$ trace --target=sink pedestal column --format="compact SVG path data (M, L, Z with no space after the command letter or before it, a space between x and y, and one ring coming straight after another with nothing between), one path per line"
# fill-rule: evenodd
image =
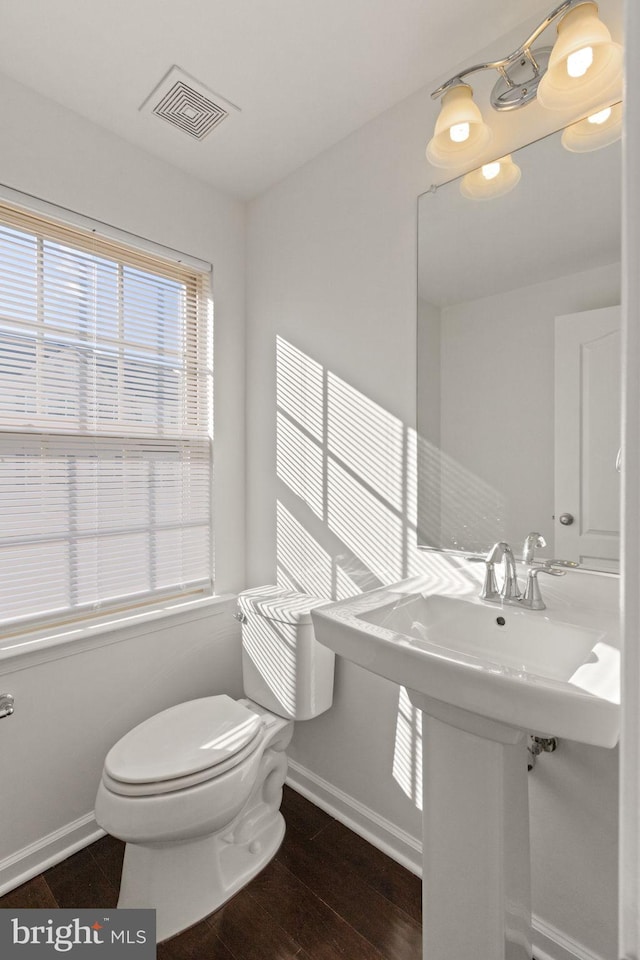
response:
M411 701L423 711L424 834L423 839L423 960L531 960L530 863L526 743L524 731L466 712L409 690Z

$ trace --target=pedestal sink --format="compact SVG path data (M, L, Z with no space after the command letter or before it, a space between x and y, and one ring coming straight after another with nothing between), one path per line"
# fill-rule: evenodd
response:
M530 859L526 749L528 733L571 739L604 747L614 747L619 735L619 652L617 616L589 610L533 611L514 606L483 602L467 589L453 593L434 592L425 578L416 578L314 610L312 616L317 639L340 655L369 670L405 686L414 705L423 711L423 824L423 960L531 960Z

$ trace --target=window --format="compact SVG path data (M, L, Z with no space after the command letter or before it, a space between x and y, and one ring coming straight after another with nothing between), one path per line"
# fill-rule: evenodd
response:
M0 629L4 632L159 598L211 590L211 342L207 275L0 203Z

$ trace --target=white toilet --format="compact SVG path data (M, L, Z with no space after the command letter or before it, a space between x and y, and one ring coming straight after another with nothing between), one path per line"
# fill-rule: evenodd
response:
M313 718L330 708L333 699L334 653L315 641L309 610L324 601L269 585L240 594L238 618L242 621L242 656L244 691L249 699L234 700L224 694L177 704L145 721L125 735L107 754L95 806L96 821L105 831L127 842L118 907L156 908L157 940L165 939L190 926L222 905L270 861L282 841L286 824L279 810L287 766L285 751L293 732L293 721Z

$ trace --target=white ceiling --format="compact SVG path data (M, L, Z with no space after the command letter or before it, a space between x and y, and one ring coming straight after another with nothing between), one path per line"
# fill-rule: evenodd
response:
M541 0L0 0L0 71L225 192L244 198L256 196L316 155L435 78L450 75L461 62L526 19L544 16L552 4ZM139 107L174 63L219 95L241 108L200 143L154 116L139 112Z

